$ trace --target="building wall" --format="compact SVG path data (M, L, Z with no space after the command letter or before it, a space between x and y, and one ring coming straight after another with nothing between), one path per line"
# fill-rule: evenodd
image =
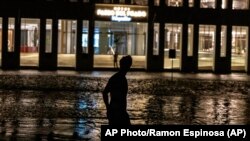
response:
M179 43L181 47L179 59L174 60L178 66L174 67L174 71L189 72L206 71L218 73L229 73L233 71L250 72L249 67L250 63L249 58L249 38L248 33L250 22L248 17L250 16L248 0L244 1L244 7L241 7L239 1L233 0L222 1L218 0L212 0L205 3L199 0L181 1L167 1L163 0L147 1L121 1L129 5L142 5L148 7L148 15L147 20L135 20L132 22L147 23L147 27L145 55L145 59L143 67L139 67L139 69L158 71L169 70L169 68L164 69L164 61L169 57L165 53L165 41L168 37L168 34L165 35L166 25L171 24L177 24L182 26L180 37L183 40ZM2 19L1 34L2 56L1 69L21 69L27 67L38 69L51 70L62 69L66 68L80 70L94 70L94 47L93 49L96 16L95 11L95 3L105 3L103 1L82 1L78 0L72 1L42 0L28 1L17 1L0 2L0 18ZM20 63L23 54L20 53L20 37L21 31L20 24L21 18L40 19L39 40L38 64L34 66L21 66ZM76 48L74 55L76 59L72 67L64 67L58 66L58 51L60 48L58 44L58 19L73 20L77 21ZM214 40L212 53L212 67L204 70L200 69L199 64L199 59L202 52L200 48L202 40L200 25L211 26L215 27ZM14 36L15 50L11 52L8 51L8 18L15 18L15 27ZM52 48L51 52L45 52L46 28L46 19L52 19ZM82 52L82 21L89 21L88 36L88 45L87 52ZM159 54L153 54L154 24L159 24L159 37L158 35L159 50ZM221 55L221 44L222 40L221 36L222 26L226 26L225 41L226 47L224 55ZM238 54L234 53L235 40L240 41L237 45L246 49ZM188 28L191 24L193 27L193 38L187 37L190 35ZM188 55L188 44L192 43L192 55ZM237 59L246 61L243 64L235 65ZM106 3L113 4L119 4L120 1L104 1ZM98 19L98 21L110 22L109 18ZM137 40L144 40L142 35ZM135 46L140 46L138 41ZM133 50L140 53L141 50ZM103 43L108 41L101 40ZM244 37L238 36L244 34ZM13 2L17 3L13 6ZM142 30L137 28L135 30ZM203 32L210 32L208 30ZM105 67L108 69L112 67ZM102 39L107 39L103 37Z

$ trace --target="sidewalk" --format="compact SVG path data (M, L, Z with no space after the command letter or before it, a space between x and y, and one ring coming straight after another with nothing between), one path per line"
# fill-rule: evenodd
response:
M244 73L221 74L205 73L180 73L174 72L173 74L170 72L156 72L134 71L130 71L127 75L129 86L130 93L157 94L171 94L175 93L182 94L192 94L204 91L209 91L218 92L222 93L227 91L232 92L246 94L250 94L250 76ZM104 88L109 78L116 72L114 71L94 71L82 72L62 70L54 71L21 70L16 71L0 71L0 89L16 90L45 90L68 91L84 91L101 92Z
M168 72L156 72L136 71L132 71L128 72L127 77L129 79L180 79L188 79L209 80L222 80L243 81L250 81L250 76L245 73L238 73L224 74L204 73L188 73L172 72L174 73ZM28 70L7 71L2 71L1 69L0 74L0 76L29 76L68 76L81 77L104 78L108 78L113 74L117 72L115 71L83 71L79 72L79 71L68 70L48 71Z

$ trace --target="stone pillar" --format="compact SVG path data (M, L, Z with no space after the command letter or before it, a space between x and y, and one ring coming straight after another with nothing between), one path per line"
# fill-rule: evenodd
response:
M107 54L108 48L108 38L107 34L108 30L106 27L100 27L99 42L99 53L97 54Z
M160 31L159 40L159 54L157 55L153 55L153 51L154 29L154 22L156 22L152 20L154 17L155 12L152 5L154 5L154 1L149 1L149 13L148 20L148 36L147 41L148 47L147 45L146 62L147 62L146 69L148 71L161 71L163 70L164 54L164 36L165 28L164 30L165 25L164 22L160 22L160 28L159 33ZM161 6L160 5L161 9L164 5L163 4L164 1L161 0L160 2Z

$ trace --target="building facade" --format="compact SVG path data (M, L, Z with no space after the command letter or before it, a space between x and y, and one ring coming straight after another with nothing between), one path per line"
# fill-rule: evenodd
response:
M249 50L249 33L250 19L249 0L25 0L21 1L17 0L0 1L0 66L4 70L28 68L43 70L72 69L82 71L102 68L106 69L113 68L113 55L117 53L119 58L125 55L130 55L134 58L132 69L140 69L150 71L164 71L173 70L183 72L192 72L207 71L217 73L228 73L236 71L250 73Z

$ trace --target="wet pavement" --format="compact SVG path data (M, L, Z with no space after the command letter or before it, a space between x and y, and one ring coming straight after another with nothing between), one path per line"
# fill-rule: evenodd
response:
M0 72L0 81L2 88L0 92L0 140L3 141L15 140L20 141L39 140L43 141L50 140L83 140L100 141L100 125L107 124L105 108L102 98L101 92L108 79L114 72L97 71L93 72L58 71L54 72L24 71L9 71L7 72ZM170 73L128 72L128 78L130 90L128 96L128 112L130 116L132 124L137 124L150 125L157 124L162 125L175 124L202 125L206 124L213 125L231 125L238 124L243 125L250 124L250 108L249 77L245 74L240 74L217 75L209 73L189 74L173 73L173 80ZM42 88L46 83L53 86ZM12 87L7 87L7 83L9 86L12 80ZM4 90L3 86L9 88ZM63 86L64 90L60 90Z
M249 81L250 79L250 75L249 75L245 73L239 73L219 74L215 74L210 72L206 73L207 72L201 73L185 73L173 72L173 73L169 71L167 72L156 72L136 71L129 71L127 75L128 78L139 79L155 79L159 78L172 79L192 79L221 80L230 80L245 81ZM83 71L85 72L77 71L65 70L51 71L47 71L27 70L6 71L0 70L0 76L51 76L65 76L86 77L102 77L102 78L111 76L115 71L116 70L110 71Z

